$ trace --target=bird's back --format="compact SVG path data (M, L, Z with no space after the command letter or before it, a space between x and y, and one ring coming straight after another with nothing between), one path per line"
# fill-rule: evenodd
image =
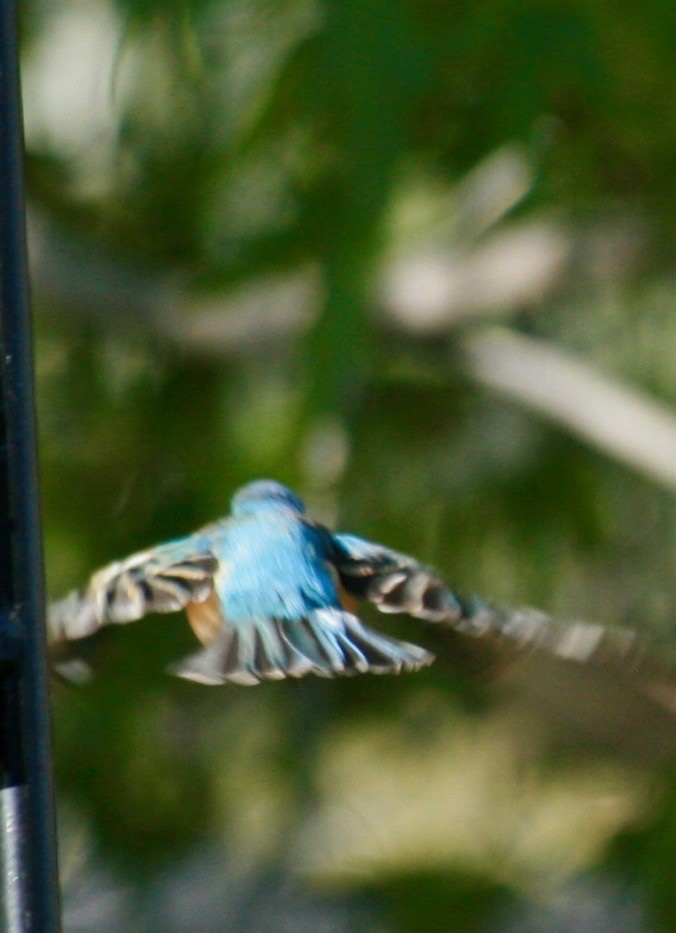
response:
M223 576L219 588L224 616L233 623L256 619L275 618L295 621L305 617L314 609L341 605L327 562L328 550L326 543L327 532L284 512L243 517L223 524L219 530L214 550L221 566Z

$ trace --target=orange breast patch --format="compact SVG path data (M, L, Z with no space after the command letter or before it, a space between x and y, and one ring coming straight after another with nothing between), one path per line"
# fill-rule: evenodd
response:
M186 612L189 623L200 642L205 645L211 644L222 633L223 623L219 600L216 594L213 590L203 602L189 602L186 607Z

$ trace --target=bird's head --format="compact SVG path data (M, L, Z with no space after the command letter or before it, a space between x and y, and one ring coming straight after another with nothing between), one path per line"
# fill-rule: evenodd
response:
M299 514L305 513L305 505L301 498L290 489L282 484L272 480L257 480L242 487L234 494L231 504L232 515L236 517L254 515L273 510L289 511Z

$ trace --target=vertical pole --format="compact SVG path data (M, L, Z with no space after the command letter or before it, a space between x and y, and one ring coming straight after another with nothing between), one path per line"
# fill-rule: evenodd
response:
M51 762L49 705L44 626L44 604L37 476L31 339L26 259L22 161L23 147L15 0L0 0L0 873L0 929L9 933L56 933L60 928Z

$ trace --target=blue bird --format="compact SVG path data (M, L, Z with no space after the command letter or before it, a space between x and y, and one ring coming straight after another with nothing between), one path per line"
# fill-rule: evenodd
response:
M384 613L405 612L436 627L483 640L506 657L533 650L567 661L611 663L640 672L650 657L634 631L578 622L559 622L538 610L496 608L477 598L463 599L415 559L351 534L333 532L307 517L303 501L291 489L271 480L259 480L242 487L232 498L231 515L183 538L146 550L95 572L84 590L74 591L48 608L48 635L53 647L88 636L105 626L136 621L151 613L184 611L203 648L171 667L172 674L204 684L250 684L312 674L327 677L360 673L393 673L416 670L433 662L433 655L420 647L385 636L366 627L352 611L358 600L370 602ZM55 666L67 679L80 679L81 671L68 661Z
M366 672L391 673L416 670L431 663L433 655L419 647L379 634L366 627L351 610L348 600L367 600L384 612L405 612L429 622L461 618L462 606L446 585L413 559L350 534L334 533L306 517L304 502L289 488L267 479L245 485L232 498L231 515L188 536L142 552L97 571L83 591L75 591L50 607L49 626L52 643L87 637L105 625L133 622L149 614L185 610L189 623L204 647L172 667L173 674L205 684L235 683L248 685L310 674L328 677Z

